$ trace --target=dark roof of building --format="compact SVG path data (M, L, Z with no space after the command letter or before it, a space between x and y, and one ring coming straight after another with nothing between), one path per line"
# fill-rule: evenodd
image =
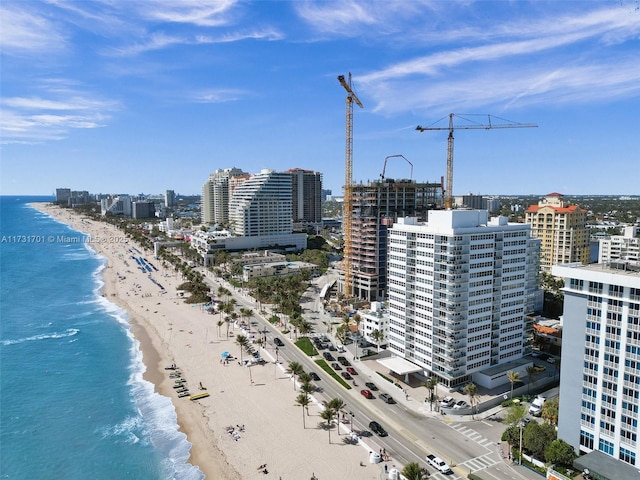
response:
M614 458L599 451L593 451L574 460L573 465L582 472L586 469L588 469L592 478L603 480L636 480L640 479L640 470L632 466Z

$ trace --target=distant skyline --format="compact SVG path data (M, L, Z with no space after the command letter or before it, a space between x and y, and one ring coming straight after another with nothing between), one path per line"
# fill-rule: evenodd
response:
M640 6L638 1L479 1L475 2L413 1L243 1L229 0L59 1L3 0L0 4L0 127L1 193L5 195L50 194L63 187L95 193L162 193L169 188L182 195L199 194L210 173L220 168L238 167L249 173L300 168L323 172L323 187L341 197L345 162L345 93L336 76L353 74L353 87L365 108L354 107L353 178L356 183L379 179L387 156L401 154L413 164L391 157L384 177L436 182L446 174L447 131L416 132L416 125L446 127L451 111L484 124L488 114L517 123L536 123L538 128L455 131L453 195L490 194L640 195Z

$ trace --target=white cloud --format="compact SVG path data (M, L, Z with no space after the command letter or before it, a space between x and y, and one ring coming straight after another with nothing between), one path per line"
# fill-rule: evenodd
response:
M26 53L39 54L63 50L66 48L66 40L59 27L42 15L18 8L3 1L0 5L0 38L3 54L18 54L22 55Z
M117 103L90 98L76 94L61 98L23 97L8 97L1 100L1 114L3 119L0 131L0 135L4 144L13 143L35 143L66 138L73 129L83 129L104 127L110 116L109 112L119 108Z
M212 89L204 91L198 93L194 96L194 100L198 103L222 103L236 101L247 96L248 92L236 89Z
M222 26L228 24L230 12L237 3L237 0L182 0L178 2L170 2L163 0L148 0L136 4L139 14L144 17L150 20L163 22L192 24L197 26L212 27Z

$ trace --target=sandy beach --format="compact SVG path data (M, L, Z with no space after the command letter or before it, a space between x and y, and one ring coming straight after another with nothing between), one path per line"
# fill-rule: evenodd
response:
M215 325L220 315L211 315L200 307L186 304L182 298L177 297L177 286L184 281L170 268L164 268L153 257L153 252L145 252L113 226L84 218L72 211L45 204L31 204L35 208L91 236L91 247L106 258L103 295L128 312L133 335L139 341L147 371L144 377L154 384L157 392L172 399L180 427L192 444L190 463L197 465L209 479L248 479L269 477L283 480L308 479L315 475L318 480L345 478L356 480L382 478L384 465L369 463L368 445L345 442L346 435L338 436L335 426L331 432L331 444L316 404L310 404L303 428L301 407L295 404L296 392L288 375L272 362L247 368L232 360L227 364L221 360L223 351L239 358L241 349L235 342L235 334L242 333L232 327L227 339L225 326L220 329ZM195 401L178 397L173 387L174 382L165 366L176 364L188 382L192 394L199 393L199 383L203 384L210 397ZM131 256L134 255L143 257L159 269L150 274L142 271ZM269 352L260 350L266 360L272 360ZM133 247L142 253L131 252Z

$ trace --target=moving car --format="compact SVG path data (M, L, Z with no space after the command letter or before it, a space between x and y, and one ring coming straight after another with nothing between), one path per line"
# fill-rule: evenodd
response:
M385 393L381 394L380 394L379 398L383 400L385 403L392 404L396 403L394 399L389 394Z
M310 376L312 380L317 381L321 380L320 379L320 377L314 372L309 372L309 376Z
M371 423L370 421L369 427L373 432L382 437L384 437L388 435L388 434L384 428L377 422L376 421L372 421Z
M346 380L350 380L352 379L351 375L347 372L341 372L341 376Z
M348 373L350 373L352 375L358 375L357 371L352 367L347 367L346 369Z
M365 383L365 385L368 389L372 391L376 391L378 390L377 386L373 383L372 382L369 382Z
M448 396L441 400L440 405L441 408L450 408L454 405L455 401L454 397Z
M445 461L438 457L434 455L427 455L426 460L431 466L435 468L441 473L447 475L453 473L450 467Z
M279 347L280 347L284 346L284 342L279 338L278 337L274 338L274 344Z
M374 397L370 390L364 389L360 392L365 398L369 399L373 399Z

